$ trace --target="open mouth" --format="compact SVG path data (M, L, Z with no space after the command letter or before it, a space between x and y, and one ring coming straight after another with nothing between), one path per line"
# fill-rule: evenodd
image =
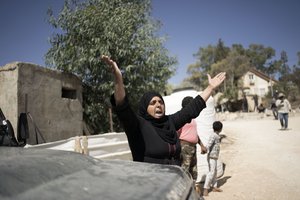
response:
M165 114L161 111L163 110L156 110L155 112L155 116L158 117L158 118L163 116Z

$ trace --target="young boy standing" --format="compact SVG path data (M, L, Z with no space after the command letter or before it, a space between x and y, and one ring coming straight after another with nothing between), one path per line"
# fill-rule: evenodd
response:
M219 133L222 131L223 125L220 121L215 121L213 124L213 128L214 132L209 138L209 139L208 143L206 147L208 151L207 157L208 161L209 171L207 175L206 176L204 187L203 196L208 196L209 189L210 189L212 185L212 191L215 192L222 192L222 190L218 188L217 187L217 161L219 157L220 149L220 138Z

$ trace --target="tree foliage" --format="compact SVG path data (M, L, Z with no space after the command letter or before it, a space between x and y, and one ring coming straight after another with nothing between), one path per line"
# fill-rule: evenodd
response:
M193 64L189 65L187 70L189 77L184 80L203 89L207 84L206 74L214 75L220 71L224 71L227 73L227 77L223 86L218 89L224 94L223 97L233 101L238 100L238 93L242 89L242 83L239 82L240 79L249 69L254 68L272 77L278 77L279 81L278 89L287 93L286 95L292 94L298 94L297 90L300 91L299 74L300 52L298 54L299 57L298 66L294 66L292 70L288 63L288 58L286 52L282 51L278 60L274 59L275 51L273 48L264 46L259 44L253 44L249 45L249 48L245 48L240 44L234 44L230 47L225 46L222 40L218 39L217 45L209 45L206 47L201 47L198 52L194 55L197 61Z
M227 56L229 52L229 48L225 46L221 38L218 42L217 46L214 46L210 45L205 48L200 48L199 51L193 56L197 58L197 62L188 66L187 72L190 76L186 79L183 81L188 82L189 82L197 89L203 89L207 84L207 74L211 73L211 67L213 64L218 62L222 60Z
M275 51L274 49L270 47L266 47L262 45L258 44L250 44L248 49L246 51L246 55L250 58L250 62L251 66L255 68L264 73L268 72L267 71L266 68L267 70L266 62L274 56L275 56Z
M223 92L228 99L238 99L238 90L242 87L242 83L239 82L240 78L250 69L249 61L248 57L244 55L240 55L240 52L233 50L229 52L228 56L222 60L218 62L213 64L211 67L210 73L212 74L216 74L220 72L221 71L225 71L226 73L226 78L224 86L223 90L221 87L221 92Z
M174 71L175 58L168 56L168 52L163 45L165 39L156 34L162 24L150 17L151 9L150 0L88 0L84 1L72 0L66 0L62 10L56 17L50 9L49 12L49 23L61 31L51 37L50 42L51 46L46 55L46 62L47 66L78 75L82 79L83 85L83 96L84 118L85 122L97 132L95 133L105 132L109 130L108 112L109 102L109 98L113 91L113 79L107 66L100 61L99 57L103 54L112 57L118 64L123 74L125 87L127 92L134 107L136 107L139 97L147 90L156 90L160 92L164 91L167 80L170 78ZM120 131L120 126L116 124L115 128Z

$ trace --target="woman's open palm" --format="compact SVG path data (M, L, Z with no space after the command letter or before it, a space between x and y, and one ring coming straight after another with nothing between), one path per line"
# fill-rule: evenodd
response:
M212 77L208 74L207 73L209 85L213 87L214 88L216 88L225 80L226 76L226 72L222 72L218 74L215 77L211 78Z

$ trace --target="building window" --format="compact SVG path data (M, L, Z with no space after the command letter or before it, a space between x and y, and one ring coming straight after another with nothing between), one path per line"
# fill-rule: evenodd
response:
M261 96L265 96L266 95L266 91L265 88L260 88L260 94Z
M75 89L66 88L62 88L62 98L75 99L76 99L77 96L76 91Z
M255 81L254 80L254 75L253 74L249 74L250 85L254 85Z

